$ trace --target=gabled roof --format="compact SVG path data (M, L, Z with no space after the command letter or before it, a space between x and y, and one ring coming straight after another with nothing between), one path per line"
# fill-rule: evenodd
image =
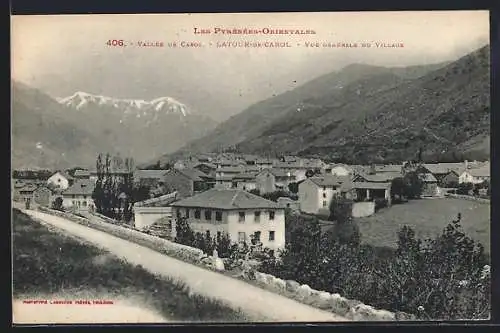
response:
M397 165L391 164L389 165L377 165L375 166L375 170L377 173L382 172L396 172L401 173L403 166L404 165Z
M370 174L366 172L360 172L359 175L363 179L368 182L386 182L391 181L395 178L401 177L403 176L401 172L384 172L372 174Z
M201 167L200 166L204 165L210 168L215 169L216 169L216 165L212 163L208 162L200 162L195 164L194 163L193 168Z
M86 195L91 196L94 190L95 186L94 182L88 179L81 179L76 181L73 185L63 192L63 195Z
M420 175L422 181L428 183L437 182L437 180L433 174L429 173L425 173L425 174Z
M78 169L79 170L75 170L74 175L74 177L88 177L90 176L90 172L88 170L84 170Z
M275 209L280 208L277 203L265 199L261 197L242 190L232 189L221 189L215 188L191 197L172 203L171 206L176 207L206 208L226 210L249 209Z
M390 182L384 183L363 182L354 182L353 185L354 188L359 189L388 189L391 187L391 183Z
M208 178L212 178L210 176L197 169L189 168L184 168L186 169L181 169L176 171L184 175L190 179L194 181L202 181Z
M428 164L423 164L423 168L424 167L429 171L434 174L441 175L446 174L452 171L457 172L455 173L460 174L465 168L465 164L463 163L430 163Z
M236 173L242 172L246 169L242 166L232 166L230 167L224 167L218 168L214 171L219 172Z
M72 180L75 178L73 177L66 172L64 171L56 171L56 172L49 177L49 178L55 176L53 175L59 174L68 180Z
M315 184L319 186L339 186L344 183L349 182L349 178L348 177L344 177L331 175L323 175L321 176L311 177L307 179L309 179Z
M488 165L487 165L477 168L468 169L467 171L471 176L476 177L490 177L490 166Z
M290 172L280 168L269 168L271 169L266 169L262 170L259 174L269 173L275 176L276 177L284 178L287 177L295 177Z
M33 184L28 184L19 189L20 192L32 192L36 190L37 188L37 186Z
M255 180L257 174L253 173L244 172L233 176L232 179L237 180ZM224 177L220 177L218 179L222 178Z
M144 207L165 207L167 206L176 200L177 196L177 192L173 192L159 197L145 200L140 202L136 202L133 206Z
M168 170L136 170L133 175L134 179L134 180L147 179L163 179L164 177L168 172Z

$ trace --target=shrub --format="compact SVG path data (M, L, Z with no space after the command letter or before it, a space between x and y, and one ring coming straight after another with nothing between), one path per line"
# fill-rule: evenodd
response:
M458 187L456 193L458 194L465 195L469 195L470 192L473 188L473 184L471 183L460 183Z
M397 312L401 311L417 315L421 319L440 319L444 320L463 319L481 319L488 318L490 309L490 279L488 274L484 274L484 267L488 262L481 244L476 243L464 233L460 224L461 216L451 222L438 237L424 241L416 238L414 230L404 225L398 233L398 250L378 248L369 245L353 246L327 233L318 239L313 229L298 228L292 243L287 245L280 258L263 261L261 271L288 280L294 280L318 290L323 290L333 293L339 293L346 298L359 300L375 307Z
M61 197L57 197L52 203L52 207L51 208L55 210L63 211L63 199Z
M376 198L378 199L374 199L375 207L375 211L377 211L388 206L388 200L386 199L382 199Z

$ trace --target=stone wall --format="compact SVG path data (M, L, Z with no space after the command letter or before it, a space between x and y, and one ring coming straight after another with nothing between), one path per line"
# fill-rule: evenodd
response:
M375 213L375 202L356 202L353 204L352 211L352 216L355 217L364 217L372 215Z
M399 312L396 313L385 310L376 309L359 301L346 299L337 293L333 294L323 291L314 290L307 285L302 285L294 280L283 280L271 275L256 271L252 274L241 274L245 279L250 280L265 289L282 295L308 305L337 314L353 321L402 321L415 320L415 316Z

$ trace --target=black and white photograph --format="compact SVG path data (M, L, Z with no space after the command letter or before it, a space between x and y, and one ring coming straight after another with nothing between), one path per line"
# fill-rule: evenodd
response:
M11 152L12 324L75 324L309 323L398 322L491 320L490 193L490 14L488 10L412 11L34 15L11 15Z

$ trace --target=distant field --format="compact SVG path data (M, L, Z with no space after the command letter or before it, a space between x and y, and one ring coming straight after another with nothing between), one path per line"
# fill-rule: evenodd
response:
M441 233L448 223L457 217L458 212L462 214L461 224L466 234L482 244L485 248L485 252L490 253L490 204L479 203L460 199L445 198L441 199L428 199L414 200L407 203L394 205L392 207L384 209L369 217L357 218L358 223L363 238L363 242L378 246L382 246L397 247L397 231L404 225L408 225L414 229L418 238L426 238L433 237Z

